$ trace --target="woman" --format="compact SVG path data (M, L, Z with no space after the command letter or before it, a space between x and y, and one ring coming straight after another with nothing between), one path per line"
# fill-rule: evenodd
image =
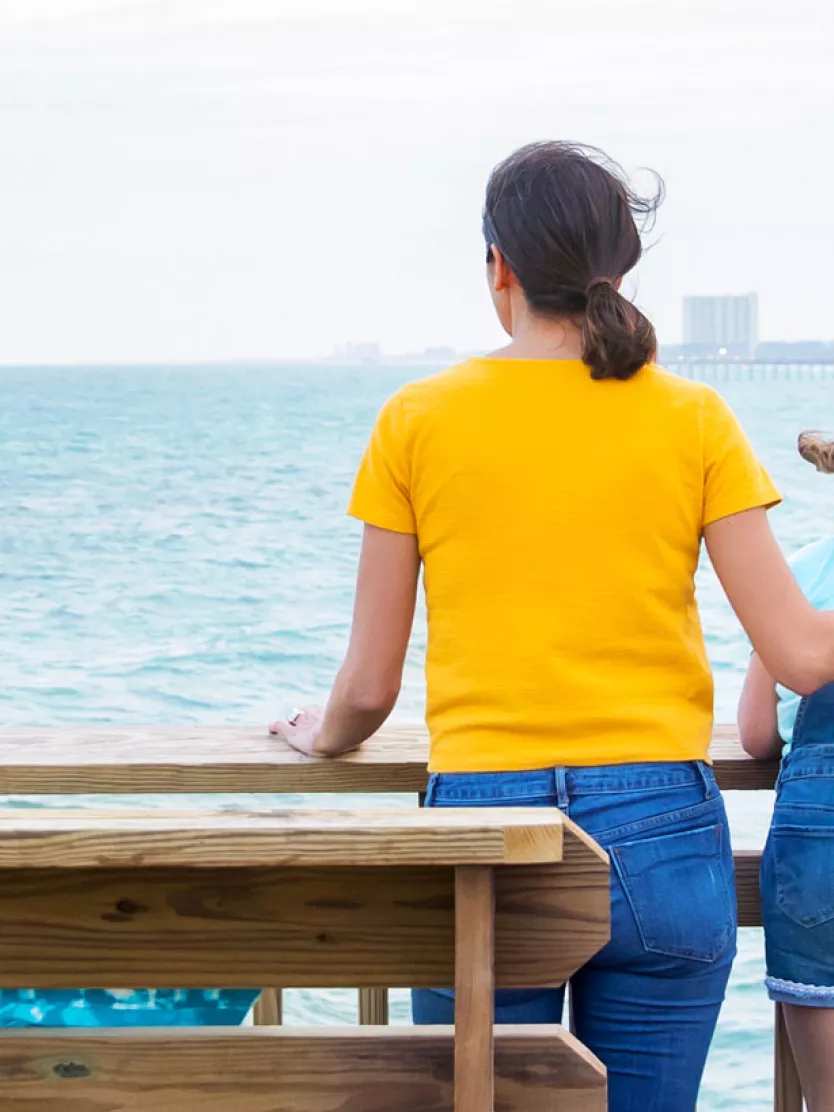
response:
M577 1034L607 1065L612 1112L692 1112L735 950L736 926L733 867L723 803L708 762L713 690L695 601L694 580L702 536L733 606L771 674L804 693L834 678L834 617L819 614L804 600L769 530L765 511L779 499L729 409L712 389L667 374L652 364L657 340L649 322L618 290L642 254L635 214L650 215L656 202L639 200L600 154L560 142L526 146L496 168L488 185L484 217L489 287L500 322L511 338L507 347L404 389L383 408L357 480L349 511L365 523L351 643L325 712L302 713L271 728L301 753L334 757L357 747L385 722L397 699L422 563L428 608L427 717L431 738L429 806L558 805L610 852L612 861L612 940L572 981L572 1000ZM564 994L551 991L498 993L497 1023L559 1022ZM420 992L413 999L417 1023L451 1022L451 994Z
M757 759L771 759L783 753L772 825L762 862L762 904L767 964L766 986L771 999L782 1004L808 1112L828 1112L834 1099L834 821L834 686L825 686L806 699L774 681L756 655L751 660L739 707L739 728L743 747ZM790 560L791 567L808 600L818 609L834 609L834 536L827 536L801 548ZM800 453L821 472L834 473L834 442L819 433L804 433L799 440Z

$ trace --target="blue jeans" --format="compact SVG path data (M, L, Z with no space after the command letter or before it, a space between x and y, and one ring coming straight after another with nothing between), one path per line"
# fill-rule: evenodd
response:
M766 985L771 999L785 1003L834 1009L834 685L828 685L800 703L794 727L792 747L782 764L770 834L763 856L761 882L767 965Z
M432 776L425 805L445 807L510 806L557 806L611 854L612 941L571 980L572 1019L577 1036L608 1068L610 1112L694 1112L703 1070L735 954L737 921L732 854L724 805L710 768L697 763L660 763L584 768L559 768L516 773L443 774ZM497 1024L561 1023L565 989L536 991L500 991L495 995ZM444 989L413 992L413 1014L415 1024L451 1024L454 1018L454 994Z

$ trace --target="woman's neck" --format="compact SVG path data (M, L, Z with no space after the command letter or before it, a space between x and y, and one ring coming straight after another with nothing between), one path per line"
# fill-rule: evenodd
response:
M552 320L527 316L514 323L511 342L503 348L491 353L491 358L500 358L526 360L582 360L582 342L580 330L566 319Z

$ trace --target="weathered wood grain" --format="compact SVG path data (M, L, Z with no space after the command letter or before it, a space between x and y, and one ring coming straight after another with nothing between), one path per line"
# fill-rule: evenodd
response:
M388 725L357 752L336 760L313 760L300 756L258 727L87 727L38 729L0 728L0 792L8 794L97 793L270 792L279 793L366 792L424 792L427 780L428 741L425 726ZM716 726L712 751L718 783L725 789L773 788L778 762L756 762L742 753L734 726Z
M487 866L460 866L455 871L455 933L456 945L455 968L455 1080L454 1112L494 1112L494 1049L495 939L494 935L495 903L494 870Z
M359 1023L364 1026L383 1026L389 1023L389 996L386 988L365 988L358 991L358 1013Z
M454 868L439 866L245 869L226 868L82 869L0 869L0 984L10 987L260 987L271 984L292 987L452 987L454 983ZM609 925L609 875L606 855L592 852L565 820L566 861L554 864L499 867L496 880L496 973L499 986L522 988L560 984L607 941Z
M283 994L281 989L270 988L262 990L253 1008L253 1023L257 1026L272 1026L281 1024L283 1019Z
M756 851L737 851L734 855L739 925L743 927L762 926L761 891L760 893L759 875L761 864L761 853Z
M748 756L742 749L738 739L738 732L735 726L717 725L714 730L710 753L717 781L722 790L762 790L773 789L778 775L779 760L758 761Z
M0 1031L0 1093L3 1112L357 1112L453 1112L453 1034L451 1028L412 1029L334 1028L311 1030L258 1028L248 1030L208 1029L191 1032L182 1029L119 1031ZM495 1044L496 1112L605 1112L605 1072L599 1062L561 1027L497 1028Z
M428 744L425 726L390 725L357 752L335 760L312 760L298 754L257 726L237 727L142 726L138 727L0 728L0 791L8 794L180 792L418 792L426 788Z
M564 820L559 811L539 808L483 808L467 810L402 809L390 811L289 810L171 814L161 810L127 811L34 809L27 811L0 808L0 868L108 868L137 869L157 867L252 868L282 865L313 866L467 864L531 864L561 860Z

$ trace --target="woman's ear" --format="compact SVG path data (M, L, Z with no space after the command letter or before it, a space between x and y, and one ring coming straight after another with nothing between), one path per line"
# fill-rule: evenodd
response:
M493 244L490 248L490 259L488 266L490 281L493 291L497 293L508 290L515 281L515 277L500 249Z

